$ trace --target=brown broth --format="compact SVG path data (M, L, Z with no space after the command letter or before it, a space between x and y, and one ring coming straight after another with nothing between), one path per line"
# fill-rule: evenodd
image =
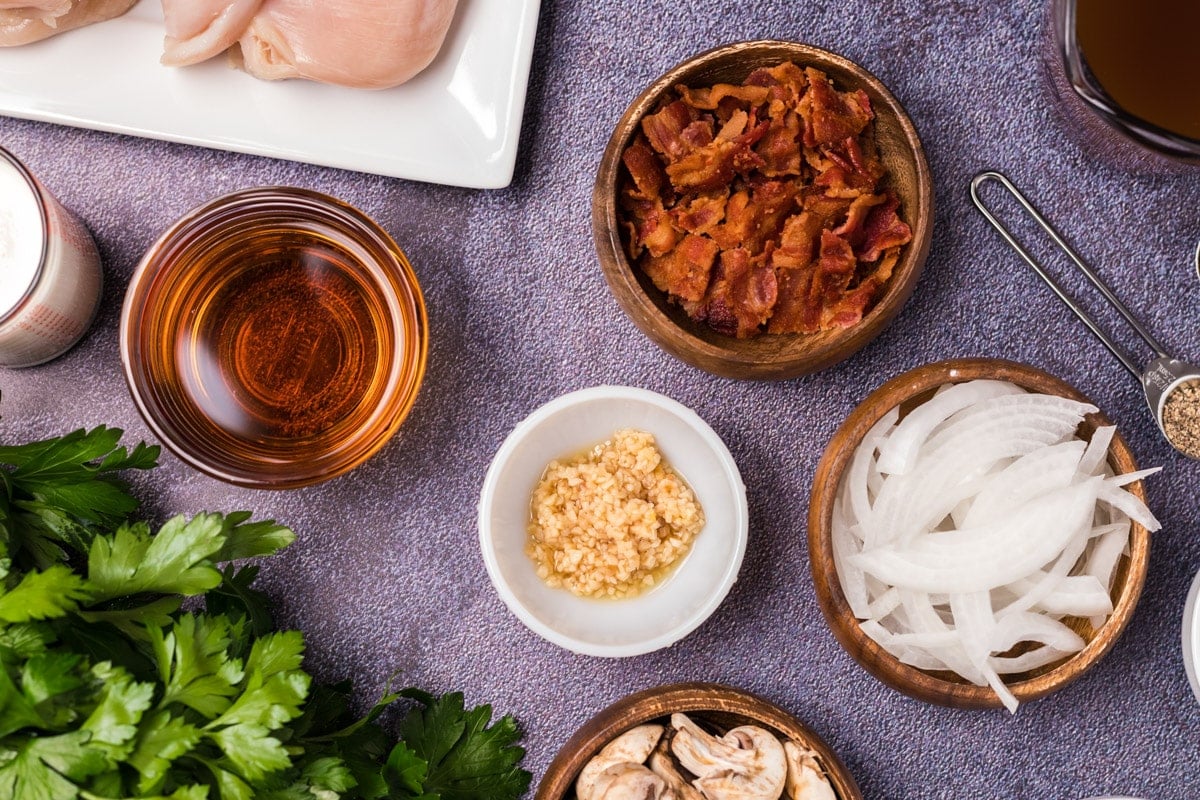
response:
M1200 18L1200 0L1078 0L1076 6L1076 36L1085 61L1104 91L1125 111L1160 128L1188 138L1200 140Z
M386 353L382 353L374 330L388 325L386 310L348 254L331 243L303 232L283 230L256 232L256 241L236 251L237 264L195 263L194 269L224 278L202 286L194 314L182 317L175 345L182 390L202 413L227 431L245 440L303 440L329 432L377 401L386 375Z

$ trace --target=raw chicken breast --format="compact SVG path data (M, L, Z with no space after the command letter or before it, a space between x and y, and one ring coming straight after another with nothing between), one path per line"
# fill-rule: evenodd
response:
M162 0L167 29L163 64L175 65L196 63L236 45L230 53L236 64L257 77L271 80L297 77L358 88L388 88L409 80L429 64L440 49L454 15L457 0Z
M261 0L162 0L166 33L162 63L169 66L182 66L201 62L225 51L239 39L262 4Z
M0 46L15 46L34 42L76 28L122 15L134 5L138 0L0 0Z

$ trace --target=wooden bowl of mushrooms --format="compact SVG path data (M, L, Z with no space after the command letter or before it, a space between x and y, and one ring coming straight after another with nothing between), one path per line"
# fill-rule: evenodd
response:
M1082 393L1057 377L1025 364L995 359L959 359L925 365L890 380L865 399L835 433L816 469L807 530L812 572L819 604L836 638L876 679L917 699L960 708L1009 708L1047 695L1080 678L1112 648L1132 617L1148 569L1150 532L1159 526L1146 505L1142 479L1157 470L1139 470L1128 445L1108 420Z
M912 293L929 250L934 219L932 178L917 131L899 101L866 68L821 48L785 40L731 43L690 58L663 74L636 97L617 123L599 165L592 201L593 237L603 272L619 305L642 332L671 355L710 373L738 379L785 379L822 369L852 355L884 330Z
M685 683L659 687L630 695L608 707L584 724L556 755L536 791L535 800L726 800L753 798L765 800L861 800L862 793L837 757L815 733L787 712L752 694L719 684Z

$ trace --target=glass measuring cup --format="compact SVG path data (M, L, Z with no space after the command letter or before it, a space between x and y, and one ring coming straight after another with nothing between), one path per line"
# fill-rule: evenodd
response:
M1169 0L1157 0L1142 4L1128 4L1107 0L1103 3L1074 0L1053 0L1048 4L1042 47L1045 70L1069 127L1089 153L1119 163L1168 169L1193 167L1200 164L1200 142L1178 115L1185 112L1177 110L1172 124L1162 118L1162 95L1170 95L1173 102L1167 108L1189 109L1198 87L1185 78L1195 73L1192 68L1189 19L1178 19L1184 8L1173 8ZM1171 130L1150 120L1177 126ZM1171 88L1168 78L1173 78L1181 84ZM1113 20L1107 25L1097 24L1104 19ZM1120 42L1112 40L1115 34L1123 38ZM1128 9L1118 13L1112 6Z
M1142 383L1148 405L1163 435L1176 450L1191 458L1200 459L1200 367L1170 356L1153 336L1005 175L995 171L985 171L975 176L970 183L971 198L978 209L1007 242L1136 379ZM1003 186L1120 314L1156 355L1142 369L1125 349L1116 343L1039 263L982 201L978 190L987 182L995 182ZM1200 250L1196 257L1200 271Z

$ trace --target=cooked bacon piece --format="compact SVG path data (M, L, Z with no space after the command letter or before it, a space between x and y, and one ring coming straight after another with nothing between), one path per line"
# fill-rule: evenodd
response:
M784 224L779 245L773 252L773 265L778 269L802 269L811 265L816 256L816 248L820 233L825 226L824 221L817 213L805 211L789 218Z
M835 90L824 73L809 67L806 71L809 87L799 105L799 111L806 123L804 143L811 147L829 148L839 144L849 137L857 137L874 117L868 96L861 89L854 92L840 93Z
M684 130L699 118L696 111L680 100L671 103L655 114L646 116L642 121L642 129L651 146L659 153L667 157L669 163L681 157L692 149L682 137Z
M667 180L662 166L644 138L640 136L623 153L622 160L634 183L638 194L649 200L658 199Z
M873 208L866 218L863 227L863 243L858 255L861 260L868 263L876 261L885 250L909 243L912 237L911 228L897 216L898 199L889 194L886 202Z
M779 116L773 116L768 130L755 149L764 164L760 170L763 175L770 177L777 177L785 175L801 175L802 156L800 143L801 121L796 112L788 112Z
M718 140L708 146L695 150L667 165L666 172L673 186L682 193L695 192L709 192L729 185L735 176L734 155L739 146L733 141Z
M768 263L769 253L752 256L744 248L722 251L719 265L706 294L702 314L705 321L718 332L743 338L755 335L770 316L776 303L778 291L775 271Z
M777 239L785 219L795 210L796 187L792 183L781 181L764 181L753 187L753 191L741 190L730 197L725 210L725 223L715 228L711 234L723 251L744 246L753 256L762 252L769 241Z
M707 237L687 234L674 249L664 255L643 260L643 269L659 289L685 301L698 301L704 298L718 250L717 244Z
M810 312L807 301L815 270L817 243L826 221L814 211L804 211L791 217L785 222L778 248L773 251L771 262L776 271L778 286L778 301L768 324L768 333L801 333L819 330L816 315Z
M792 182L778 181L765 181L756 186L752 192L752 206L756 211L753 225L742 241L742 245L752 254L762 253L770 241L778 239L786 219L794 212L797 187Z
M744 113L748 111L754 110L757 106L752 106L741 101L734 97L727 96L722 99L715 110L711 112L714 116L718 125L722 125L726 122L735 114L740 111Z
M888 250L880 260L879 267L855 288L848 292L833 306L823 312L823 327L850 327L858 323L870 310L881 295L899 257L899 246Z
M883 168L874 153L866 154L859 145L857 138L847 138L842 144L840 149L828 149L823 151L832 165L817 178L817 183L833 190L850 190L841 193L848 194L861 191L871 192L883 174Z
M858 261L849 242L831 231L824 231L821 236L819 256L809 295L809 301L814 308L821 309L835 305L840 297L845 293L853 278L858 265Z
M725 211L729 198L728 194L718 194L714 195L700 195L686 202L682 202L670 212L676 226L685 231L696 234L712 234L725 215Z
M723 251L740 247L749 234L754 224L755 210L750 203L750 194L748 190L742 189L732 194L728 199L725 210L725 222L717 227L710 234Z
M717 135L717 138L725 140L733 140L744 134L749 124L750 118L748 113L741 109L735 109L728 119L725 121Z
M710 145L714 138L714 129L711 120L698 120L689 124L680 134L680 139L692 150Z
M774 334L814 333L820 330L819 321L809 306L808 299L816 264L811 258L805 266L784 268L776 271L778 291L777 303L767 324L767 332Z
M856 192L852 197L828 194L819 190L809 189L802 192L801 207L817 216L821 222L821 228L832 229L838 222L846 217L853 200L859 196Z
M844 152L854 168L855 175L863 181L858 187L872 190L883 177L885 170L878 158L877 148L873 137L859 137L846 139L843 144ZM867 144L863 146L862 142L864 138Z
M695 109L704 110L715 110L725 99L730 98L736 101L738 106L744 109L765 103L769 95L765 86L718 84L712 87L700 88L691 88L681 84L675 87L683 102Z
M828 309L839 305L853 279L857 266L857 260L848 242L827 230L821 233L819 258L802 267L785 267L779 271L779 301L768 325L768 331L774 333L813 333L832 326ZM780 266L778 256L774 262Z
M734 139L717 138L704 146L696 148L666 167L666 172L673 186L683 192L708 192L728 186L738 172L744 172L761 166L763 160L751 149L767 131L770 123L764 122Z
M852 201L847 211L845 221L838 227L832 231L850 243L853 248L860 246L865 237L864 225L871 209L888 200L888 195L882 194L866 194L860 195Z
M678 234L672 224L671 216L659 200L643 200L629 195L623 202L623 206L629 213L632 230L630 241L630 253L635 260L644 248L653 256L661 256L672 251L678 240Z
M874 282L867 282L843 294L833 306L822 310L821 329L840 328L849 328L861 321L870 307L874 306L880 286Z
M757 70L748 77L746 81L758 81L769 88L769 96L767 116L774 120L780 119L795 111L807 88L808 82L802 70L791 62L786 62L767 70ZM802 122L797 120L797 133L803 126Z
M778 97L793 106L798 103L808 86L808 81L804 71L792 62L787 61L767 70L768 74L774 79L775 85L781 88L783 93L773 93L773 97Z

